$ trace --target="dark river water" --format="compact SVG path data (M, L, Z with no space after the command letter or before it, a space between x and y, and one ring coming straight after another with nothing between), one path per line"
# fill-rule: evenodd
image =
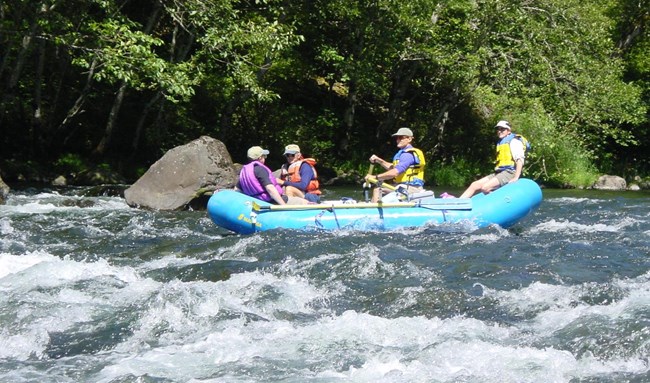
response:
M87 197L84 189L14 191L0 211L0 382L473 382L650 382L650 192L545 191L540 208L508 230L493 226L469 233L460 227L442 225L392 232L323 232L270 231L247 236L236 235L213 225L204 211L156 212L129 208L121 197ZM329 190L336 197L352 191Z

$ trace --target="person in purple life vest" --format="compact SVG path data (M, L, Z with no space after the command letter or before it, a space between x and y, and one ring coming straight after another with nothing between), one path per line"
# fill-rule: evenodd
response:
M282 187L278 184L271 170L265 165L265 161L269 153L269 151L259 146L253 146L246 151L249 163L243 166L240 172L238 182L235 189L249 196L268 202L280 205L291 204L308 204L307 200L297 197L290 197L284 194Z

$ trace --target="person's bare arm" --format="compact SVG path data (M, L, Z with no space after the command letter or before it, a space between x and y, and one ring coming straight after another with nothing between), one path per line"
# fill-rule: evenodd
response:
M265 188L269 195L276 203L280 205L284 205L285 203L282 197L273 184L269 184L265 186Z
M522 172L524 161L524 159L521 159L521 158L515 161L515 172L514 177L508 182L511 183L516 182L520 177Z
M393 166L392 162L385 161L385 160L373 154L370 158L369 160L371 163L375 163L378 164L387 170L393 167Z

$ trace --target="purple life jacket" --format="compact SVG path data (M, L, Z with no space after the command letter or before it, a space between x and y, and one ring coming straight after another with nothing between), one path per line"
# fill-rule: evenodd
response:
M251 162L243 166L240 173L239 183L243 193L252 197L260 199L267 202L273 202L271 197L255 176L254 171L254 166L260 166L268 172L270 180L281 196L283 193L282 187L278 184L270 169L259 161L251 161Z

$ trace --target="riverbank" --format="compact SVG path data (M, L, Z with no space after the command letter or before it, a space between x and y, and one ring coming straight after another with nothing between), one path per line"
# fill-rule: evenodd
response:
M101 196L119 196L124 197L124 191L131 185L138 180L137 176L144 174L144 170L133 173L128 177L112 169L107 164L94 165L73 156L48 166L31 162L21 163L14 161L5 161L0 164L0 205L4 201L11 188L23 189L32 187L39 188L46 188L85 187L88 195ZM638 175L628 181L620 177L607 175L603 175L588 189L607 190L627 190L631 191L650 190L650 177L643 178ZM339 174L330 169L320 172L322 186L358 186L365 175L355 171ZM429 188L441 190L447 187L428 182ZM542 188L549 186L537 180ZM197 208L202 203L195 203L190 205ZM574 187L566 186L568 190Z

